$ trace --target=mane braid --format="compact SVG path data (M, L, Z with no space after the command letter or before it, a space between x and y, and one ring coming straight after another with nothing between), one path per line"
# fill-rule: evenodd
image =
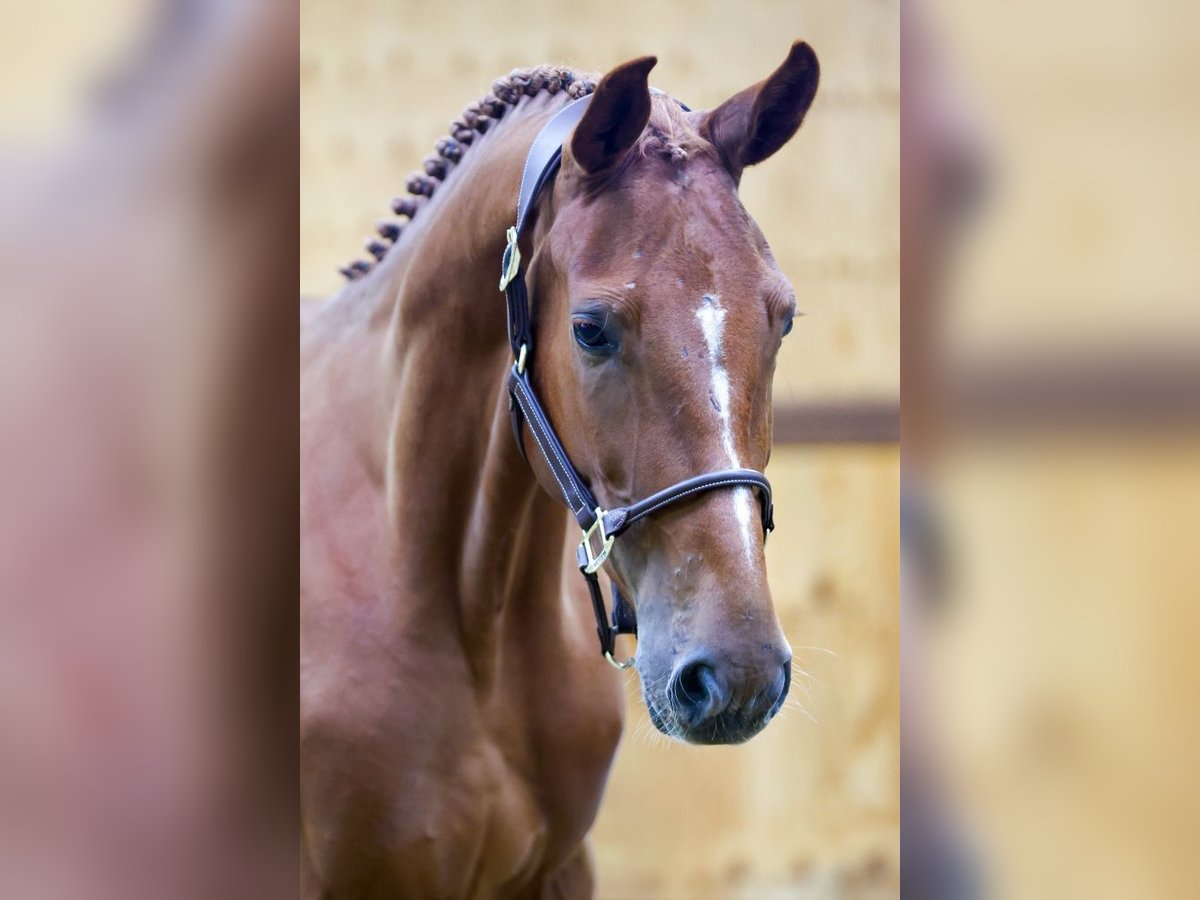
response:
M406 181L407 196L397 197L392 203L392 210L398 216L411 220L428 201L467 151L477 135L485 133L491 125L526 98L545 92L553 95L564 90L572 100L594 92L596 82L593 76L580 74L565 68L541 65L515 69L494 82L490 92L468 106L459 117L450 124L448 135L437 140L434 153L423 159L423 170L409 175ZM364 247L376 262L356 260L338 270L349 280L357 280L368 274L378 262L383 260L389 248L399 240L405 223L385 220L377 224L378 238L370 239Z

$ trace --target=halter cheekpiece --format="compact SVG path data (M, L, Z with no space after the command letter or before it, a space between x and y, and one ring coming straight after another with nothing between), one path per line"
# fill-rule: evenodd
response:
M597 623L597 631L603 656L615 667L625 669L634 663L632 659L622 662L614 657L616 634L637 634L635 612L613 582L613 614L609 622L596 573L607 559L617 537L636 522L664 508L704 492L720 488L748 487L757 490L764 536L774 529L771 487L763 473L749 469L718 470L686 479L628 506L604 510L568 458L529 381L530 357L534 347L528 294L518 244L530 212L544 186L552 179L560 164L563 144L583 115L593 96L589 95L570 102L542 127L528 152L522 176L515 225L508 229L499 288L506 294L509 337L515 361L508 375L509 401L516 444L525 453L521 435L522 422L527 423L539 451L550 470L566 503L583 532L577 552L577 563L587 583Z

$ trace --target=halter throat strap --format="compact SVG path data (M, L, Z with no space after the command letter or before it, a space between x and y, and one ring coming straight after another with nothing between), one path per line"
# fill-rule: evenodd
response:
M637 634L635 613L613 582L613 614L609 621L596 573L608 558L616 538L639 521L667 507L712 490L745 487L757 492L764 538L774 529L771 486L763 473L742 468L715 471L688 478L627 506L605 510L569 459L530 382L529 371L534 346L531 311L519 243L537 199L559 168L563 145L588 108L592 94L570 102L543 125L532 144L524 166L514 225L508 229L499 287L506 296L509 338L514 358L507 384L514 436L523 456L522 423L527 424L536 448L552 474L562 498L583 532L577 552L577 563L585 579L595 614L602 655L617 668L628 668L634 660L618 661L614 655L616 634Z

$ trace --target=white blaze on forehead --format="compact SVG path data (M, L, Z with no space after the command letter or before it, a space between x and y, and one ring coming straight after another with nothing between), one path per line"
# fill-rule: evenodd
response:
M723 340L724 324L727 311L721 304L719 294L704 294L695 315L699 322L707 345L711 374L711 398L719 419L722 444L728 458L730 468L740 468L741 464L733 439L730 405L731 387L723 356ZM753 514L751 507L753 500L750 488L735 488L733 492L735 514L739 524L747 557L753 563L755 559L751 530Z

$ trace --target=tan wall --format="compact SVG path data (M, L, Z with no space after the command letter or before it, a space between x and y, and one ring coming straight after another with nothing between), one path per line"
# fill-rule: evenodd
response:
M301 288L304 295L325 296L342 283L336 267L355 257L405 180L460 110L512 67L552 61L597 71L645 52L660 56L652 83L698 107L712 106L774 69L795 37L810 41L822 61L822 88L799 137L776 157L745 175L743 193L808 313L785 344L775 388L779 404L817 397L894 396L898 395L898 4L871 0L710 4L613 2L570 6L548 3L383 4L351 0L304 0L301 45ZM797 704L749 745L733 748L690 748L666 743L651 729L631 675L628 727L593 840L603 897L614 898L797 897L856 898L897 895L899 847L897 448L778 448L769 473L776 486L779 528L767 549L771 581L784 626L811 681L792 687Z
M1013 10L1003 5L932 0L924 10L939 40L959 102L979 136L992 171L987 201L962 244L952 298L947 306L949 337L962 355L1058 342L1099 349L1131 343L1195 342L1200 330L1200 271L1194 251L1200 239L1200 122L1194 114L1196 85L1200 76L1200 17L1190 0L1157 0L1149 16L1125 5L1059 0L1037 5L1036 24L1013 37Z
M1200 665L1194 641L1200 630L1200 554L1195 553L1200 524L1200 442L1192 436L1099 441L1093 433L991 443L963 442L947 459L939 480L939 510L953 556L949 612L922 638L923 679L911 702L920 702L970 839L981 856L995 897L1192 898L1200 875L1195 836L1200 832L1200 781L1195 774L1200 745L1200 719L1195 714Z

